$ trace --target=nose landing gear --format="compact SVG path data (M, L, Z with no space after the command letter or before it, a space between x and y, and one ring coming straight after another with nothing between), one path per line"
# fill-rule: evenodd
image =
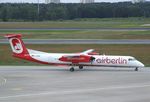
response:
M135 71L138 71L138 67L137 68L136 66Z

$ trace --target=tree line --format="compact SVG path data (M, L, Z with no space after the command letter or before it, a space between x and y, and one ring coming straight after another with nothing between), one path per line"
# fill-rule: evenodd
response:
M122 2L118 3L102 3L84 4L40 4L39 7L39 12L38 9L38 4L22 4L24 3L18 4L14 4L8 3L0 4L0 20L3 21L19 20L28 21L33 21L42 20L40 21L49 20L70 20L78 18L117 18L124 17L122 18L131 17L150 17L150 2L143 3L139 3L133 4L130 2Z

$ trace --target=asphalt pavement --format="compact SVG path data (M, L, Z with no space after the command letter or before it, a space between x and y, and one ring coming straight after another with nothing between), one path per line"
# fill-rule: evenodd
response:
M150 39L145 40L139 39L135 40L131 39L24 39L23 41L27 44L150 44ZM0 44L7 44L9 43L7 39L0 39Z
M7 31L5 30L9 31L16 30L14 31L19 30L29 30L27 31L32 30L60 30L58 31L67 30L95 30L108 31L141 31L150 30L150 28L9 28L5 29L3 28L1 29L0 27L0 31Z
M43 66L0 66L0 102L150 102L150 68L142 68L137 72L130 68L113 68L93 67L87 67L80 71L77 67L75 72L70 72L68 67L63 67Z
M24 42L28 44L150 44L150 40L148 39L135 39L137 40L133 39L24 39ZM19 30L94 30L111 31L141 31L150 30L150 28L11 28L7 29L0 29L0 31L4 31L8 30L6 31ZM8 44L8 41L5 39L0 39L0 44Z

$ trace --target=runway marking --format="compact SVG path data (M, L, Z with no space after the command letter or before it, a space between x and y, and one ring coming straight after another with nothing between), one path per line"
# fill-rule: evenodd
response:
M2 81L1 83L0 81L0 86L5 85L7 81L7 79L3 77L1 77Z
M20 91L24 89L22 88L12 88L11 90L16 91Z
M72 90L62 91L58 91L48 92L44 92L29 94L20 95L8 96L0 97L0 99L4 99L15 98L25 97L29 97L34 96L32 97L37 96L52 95L56 95L67 94L71 94L84 93L91 92L100 91L107 90L105 91L109 90L126 89L139 88L150 87L150 84L147 84L143 85L138 85L124 86L120 86L110 87L98 88L84 89L79 90L79 89Z

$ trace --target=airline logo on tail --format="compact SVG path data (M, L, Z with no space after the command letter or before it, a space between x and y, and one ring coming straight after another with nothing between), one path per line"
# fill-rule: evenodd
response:
M19 54L23 52L23 48L21 42L18 38L12 38L11 37L10 42L13 52Z

